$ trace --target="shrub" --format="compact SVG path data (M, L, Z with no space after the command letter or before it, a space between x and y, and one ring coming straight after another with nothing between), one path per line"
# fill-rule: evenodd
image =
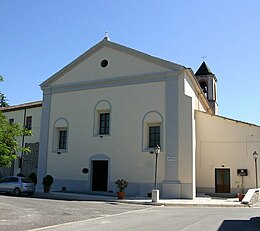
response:
M115 183L120 192L123 192L128 185L128 182L126 180L122 179L118 179Z
M35 173L31 173L29 176L29 178L33 181L36 186L37 183L37 175Z
M17 177L24 177L24 174L20 173L19 174L18 172Z
M43 179L42 185L43 184L45 186L51 186L52 185L54 180L52 176L50 175L46 175Z

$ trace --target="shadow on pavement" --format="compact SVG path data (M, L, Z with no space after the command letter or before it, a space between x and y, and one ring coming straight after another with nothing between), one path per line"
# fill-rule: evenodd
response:
M233 230L240 231L244 230L249 231L260 230L260 217L253 217L249 220L224 220L219 229L217 230L220 231L231 231Z

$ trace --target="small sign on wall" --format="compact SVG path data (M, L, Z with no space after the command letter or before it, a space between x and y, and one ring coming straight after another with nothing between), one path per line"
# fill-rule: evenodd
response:
M176 161L176 157L172 156L170 157L171 156L167 156L167 161Z
M240 176L248 176L248 173L247 169L237 169L237 175Z
M83 174L87 174L89 171L89 169L87 168L83 168L82 171Z

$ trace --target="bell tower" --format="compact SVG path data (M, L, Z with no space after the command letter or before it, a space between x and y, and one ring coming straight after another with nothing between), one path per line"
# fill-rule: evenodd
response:
M196 77L201 87L204 94L208 100L211 106L212 110L214 114L218 114L217 94L217 79L216 77L211 71L205 62L203 60L203 62L195 74Z

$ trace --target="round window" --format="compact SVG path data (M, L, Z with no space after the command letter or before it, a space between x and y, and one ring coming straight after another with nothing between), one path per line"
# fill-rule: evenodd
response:
M103 67L104 68L108 66L108 60L104 59L105 60L102 60L100 64L102 68Z

